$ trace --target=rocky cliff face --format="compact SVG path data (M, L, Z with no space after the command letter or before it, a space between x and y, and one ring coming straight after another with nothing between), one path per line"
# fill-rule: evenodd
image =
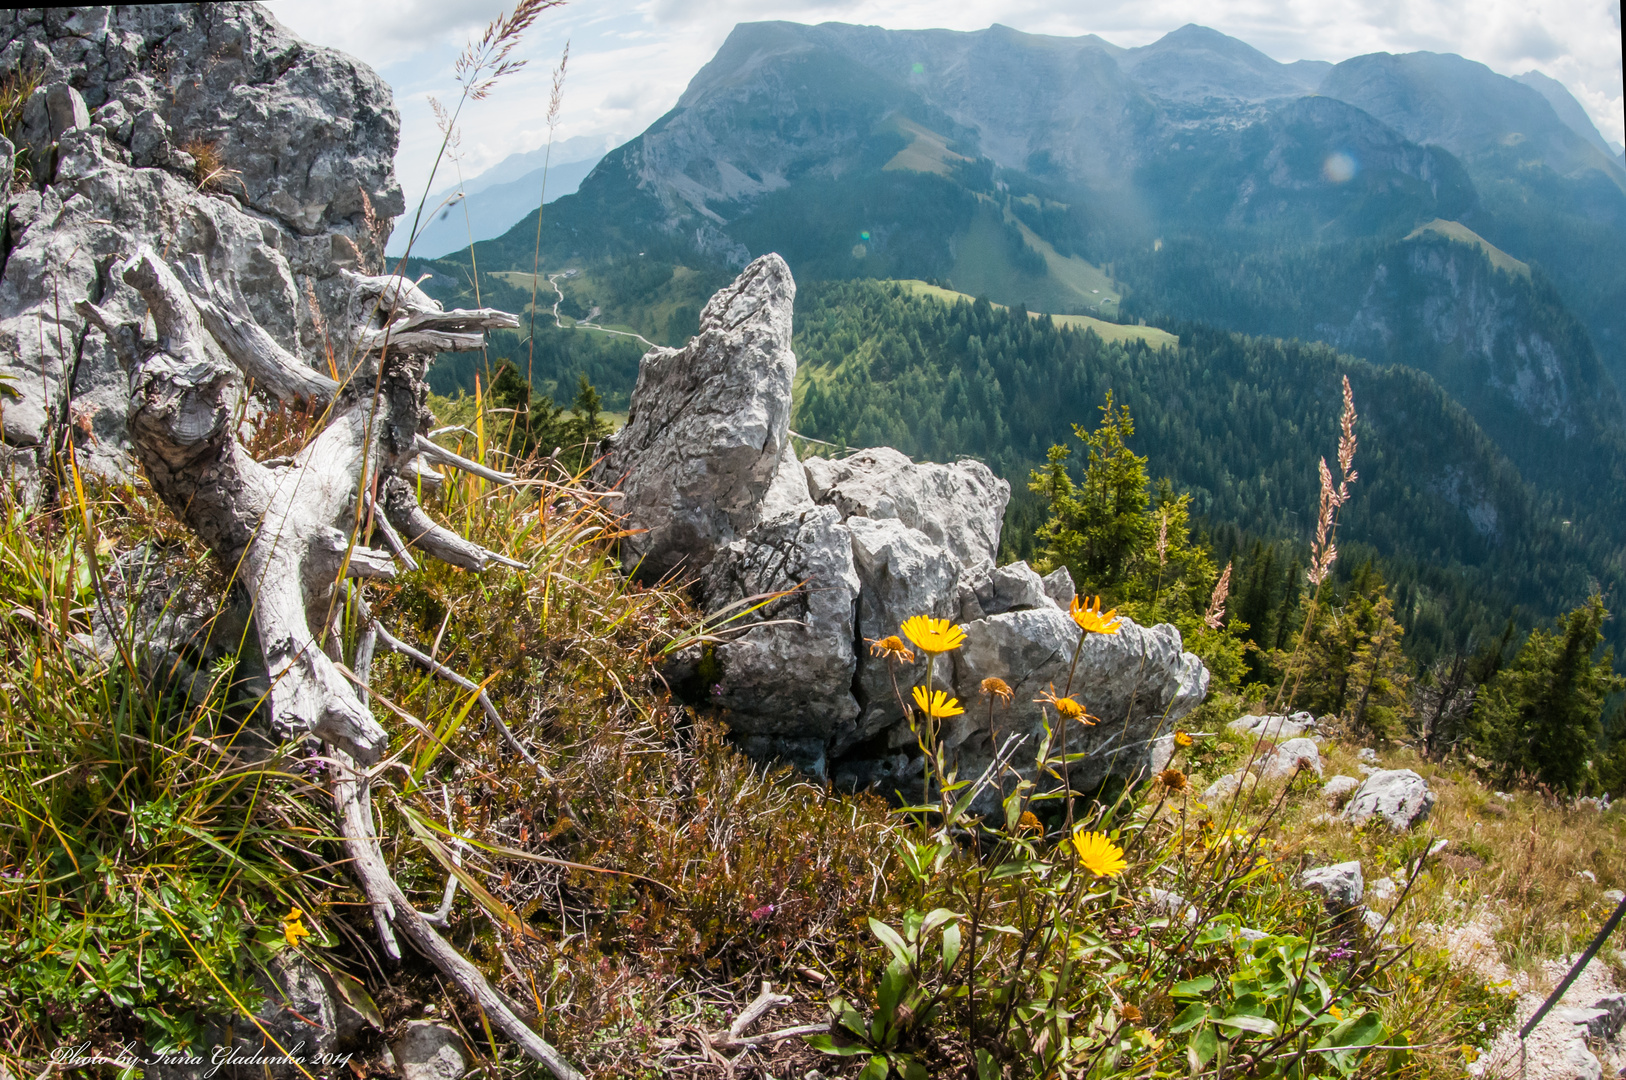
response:
M1203 699L1209 675L1171 625L1144 628L1125 620L1118 634L1081 636L1065 608L1074 588L1064 570L1044 580L1024 563L995 568L1009 486L980 462L917 463L891 448L865 450L846 458L798 460L789 442L790 391L796 360L790 348L794 284L784 260L771 254L757 260L706 306L699 334L682 350L656 348L644 357L626 428L605 442L597 481L622 491L628 530L622 556L628 571L646 579L687 581L712 621L714 641L686 650L666 671L678 692L722 709L740 745L757 757L787 759L845 788L908 789L920 782L922 759L899 696L928 681L959 698L968 711L943 725L941 741L963 778L976 778L1011 737L1028 741L1017 762L1029 762L1044 729L1039 694L1072 690L1101 722L1070 728L1068 751L1087 755L1073 771L1074 782L1088 787L1113 774L1132 777L1149 767L1153 740ZM924 655L896 661L874 646L918 614L961 624L967 641L928 672ZM1010 700L995 699L982 685L992 677L1009 685Z
M174 261L189 253L203 256L211 278L237 282L260 325L297 354L322 354L324 326L341 324L350 292L340 269L378 269L384 236L404 203L392 170L399 125L390 90L370 69L340 52L299 42L257 4L223 3L7 11L0 14L0 68L37 72L41 85L24 107L15 142L0 141L0 166L27 170L6 197L0 296L0 371L22 397L4 403L4 442L25 469L55 439L70 438L90 467L109 474L128 469L124 423L129 390L105 336L74 312L75 301L90 300L121 319L139 321L146 307L130 287L108 274L113 263L147 243Z

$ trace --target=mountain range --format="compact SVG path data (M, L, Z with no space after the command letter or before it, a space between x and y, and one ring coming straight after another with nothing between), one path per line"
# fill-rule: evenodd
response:
M1491 453L1483 469L1517 477L1531 518L1572 523L1592 563L1619 563L1626 508L1626 304L1626 167L1560 83L1534 72L1512 79L1454 54L1415 53L1281 64L1238 39L1190 24L1143 48L1123 49L1097 37L1049 38L996 25L976 33L769 22L739 25L664 117L596 163L576 193L551 204L542 224L542 261L556 282L537 285L549 306L558 287L559 312L675 344L691 331L699 303L751 256L778 251L802 282L887 279L1073 319L1073 325L1187 327L1325 343L1349 357L1415 370L1464 410L1473 438L1448 454L1399 440L1387 449L1447 461ZM487 302L528 304L537 225L529 214L505 234L475 245ZM1024 446L978 445L1019 481L1046 444L1036 427ZM471 271L467 252L423 263L431 288L455 295ZM822 437L853 435L857 418L824 408ZM1504 526L1489 528L1489 548L1522 545ZM606 387L613 401L631 386L633 350L625 373ZM1416 477L1422 489L1456 490L1444 474ZM1082 415L1049 418L1057 442ZM1390 542L1409 528L1401 515L1387 520ZM1408 558L1456 560L1412 546ZM594 354L596 379L615 367Z
M607 140L592 136L577 136L548 147L508 155L497 164L468 179L427 196L423 209L427 224L420 223L419 234L411 249L416 255L434 258L467 246L471 242L500 236L537 207L545 191L548 203L577 191L580 183L604 155ZM407 254L414 214L410 212L399 219L385 249L392 258Z

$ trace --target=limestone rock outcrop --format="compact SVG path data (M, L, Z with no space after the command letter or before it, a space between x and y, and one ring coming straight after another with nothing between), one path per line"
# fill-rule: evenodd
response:
M0 11L0 67L38 71L41 85L24 107L15 147L0 139L0 166L21 165L33 182L0 195L6 241L0 273L0 371L22 397L3 403L3 439L12 461L27 470L48 442L71 438L84 465L101 474L121 474L131 469L124 424L130 389L107 337L75 311L76 301L90 300L122 321L138 322L146 310L141 298L109 268L145 243L175 262L192 253L203 257L209 277L239 286L256 321L292 354L320 355L324 326L343 326L351 290L342 270L380 270L383 239L404 202L392 168L400 125L390 90L369 68L339 52L295 39L257 4L221 3Z
M1070 688L1098 722L1069 725L1068 749L1088 755L1071 773L1078 787L1147 772L1154 741L1204 698L1208 674L1171 625L1143 628L1126 619L1117 635L1088 637L1072 670L1081 632L1064 608L1075 588L1064 569L1043 578L1025 563L996 566L1009 485L980 462L918 463L891 447L864 450L845 458L798 461L790 445L793 280L782 258L769 254L752 263L705 307L697 335L682 349L656 348L644 356L625 429L605 441L594 481L621 492L628 535L622 546L623 568L646 582L670 578L690 585L704 612L725 618L751 597L786 594L729 625L709 648L690 647L666 668L667 681L694 700L722 707L738 743L755 756L787 760L840 786L893 792L903 780L920 778L920 754L898 696L925 678L925 656L906 663L875 655L869 643L898 634L905 618L924 614L961 623L967 642L934 667L935 685L958 696L967 712L945 723L940 736L963 776L972 777L994 759L996 739L1023 736L1030 747L1018 759L1029 766L1042 726L1039 693ZM980 687L988 676L1006 681L1014 700L990 702Z

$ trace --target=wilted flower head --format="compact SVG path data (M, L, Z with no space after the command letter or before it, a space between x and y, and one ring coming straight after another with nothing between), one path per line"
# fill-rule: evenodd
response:
M1212 593L1211 600L1203 620L1205 625L1212 629L1219 629L1224 620L1226 603L1228 596L1232 564L1228 562Z
M918 708L926 715L936 719L940 719L963 714L964 710L958 701L943 691L928 691L922 687L915 687L911 693Z
M1116 617L1115 608L1102 614L1100 596L1093 598L1093 606L1088 602L1082 602L1080 597L1075 596L1072 601L1070 613L1076 624L1087 633L1114 634L1119 633L1120 621Z
M1168 791L1177 792L1185 790L1188 784L1188 778L1186 774L1175 768L1168 768L1158 774L1158 780Z
M1114 877L1120 875L1127 867L1123 849L1111 841L1105 833L1087 831L1081 826L1073 833L1072 842L1081 865L1095 875L1101 877Z
M965 641L965 633L948 619L938 619L923 615L917 615L905 620L901 627L903 634L924 652L934 655L949 652L959 647Z
M897 659L904 663L912 663L915 658L914 654L896 634L879 639L866 639L870 644L872 656L879 658Z
M1023 811L1018 821L1018 828L1022 831L1043 831L1043 825L1039 818L1031 811Z
M999 698L1002 702L1007 704L1013 699L1013 692L1009 685L997 677L989 677L981 681L981 691L986 695Z
M1087 726L1096 723L1098 718L1087 713L1083 706L1070 696L1056 696L1052 685L1049 691L1042 692L1038 698L1034 699L1036 703L1051 705L1061 717L1070 721L1078 721Z

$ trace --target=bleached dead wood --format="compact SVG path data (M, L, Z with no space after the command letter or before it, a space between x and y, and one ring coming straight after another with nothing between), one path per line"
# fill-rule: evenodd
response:
M390 875L374 829L369 766L379 762L389 738L368 707L366 685L378 641L478 694L483 709L513 747L535 764L480 687L389 633L369 613L359 584L415 567L409 547L469 570L524 565L473 543L432 519L416 499L429 477L424 456L502 483L513 478L440 448L431 441L425 370L436 351L481 347L486 329L518 326L514 316L488 309L448 312L406 279L348 274L353 289L343 381L321 375L276 342L255 321L235 283L212 282L200 258L177 271L148 248L115 269L146 301L158 339L143 342L140 324L120 324L87 300L77 309L105 333L130 372L131 398L126 422L137 454L157 494L209 547L251 602L256 633L271 676L270 716L281 736L316 735L329 745L333 804L353 870L368 900L386 956L400 959L399 933L469 995L504 1034L562 1079L581 1075L525 1023L510 1002L415 909ZM293 458L258 462L235 437L246 380L281 400L324 409L322 430ZM348 603L363 627L350 669L344 670L338 620ZM357 527L370 517L389 551L369 547Z

